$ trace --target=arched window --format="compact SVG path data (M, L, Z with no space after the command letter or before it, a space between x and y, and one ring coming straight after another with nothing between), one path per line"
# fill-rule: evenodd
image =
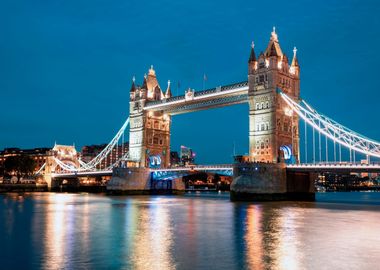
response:
M269 101L267 101L266 104L266 108L269 108Z
M260 105L260 108L264 109L264 104L263 101Z
M260 109L259 108L259 103L256 103L256 110Z
M154 128L157 129L159 128L159 125L158 121L155 121L154 124Z
M153 144L158 144L159 139L157 138L159 137L154 137L153 140Z
M261 125L261 131L264 131L265 126L263 122Z
M269 130L269 123L267 121L266 126L266 130Z
M256 124L256 131L259 131L260 129L260 125L258 124Z

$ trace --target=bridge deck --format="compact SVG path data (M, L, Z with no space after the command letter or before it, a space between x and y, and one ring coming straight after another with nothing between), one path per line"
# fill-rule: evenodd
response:
M315 172L319 173L324 172L341 173L360 172L380 172L380 164L375 164L377 163L371 164L349 163L316 163L314 164L293 164L287 166L287 170L291 171L308 172Z

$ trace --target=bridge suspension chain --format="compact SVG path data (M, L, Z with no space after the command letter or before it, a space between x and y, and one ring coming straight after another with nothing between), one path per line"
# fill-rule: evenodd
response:
M380 158L380 143L374 140L368 138L358 133L319 113L303 100L299 103L292 99L279 89L279 93L288 106L295 112L305 121L317 131L342 146L347 147L350 151L350 160L354 159L356 161L355 153L359 153L370 156ZM321 160L321 139L319 134L319 155ZM341 161L341 148L339 151L340 159Z
M94 169L100 164L101 167L101 162L110 154L112 155L113 150L115 146L118 147L118 143L120 139L124 134L125 130L129 124L130 120L130 118L128 117L121 128L110 142L97 156L87 163L87 167L93 169ZM112 158L109 159L112 160ZM106 168L106 163L105 166Z

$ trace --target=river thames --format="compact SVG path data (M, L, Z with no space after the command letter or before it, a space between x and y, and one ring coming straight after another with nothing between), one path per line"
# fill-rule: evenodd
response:
M88 194L32 193L28 194L0 194L0 208L1 222L0 247L1 269L379 269L380 241L380 193L322 193L317 195L317 202L285 202L243 203L229 202L229 193L189 194L182 196L111 196Z

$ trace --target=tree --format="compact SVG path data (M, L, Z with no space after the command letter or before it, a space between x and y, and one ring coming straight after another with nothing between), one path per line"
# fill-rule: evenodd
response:
M11 175L16 175L17 177L18 178L32 175L35 169L36 165L35 161L30 157L26 155L21 155L17 156L8 156L4 162L4 168L5 172Z

